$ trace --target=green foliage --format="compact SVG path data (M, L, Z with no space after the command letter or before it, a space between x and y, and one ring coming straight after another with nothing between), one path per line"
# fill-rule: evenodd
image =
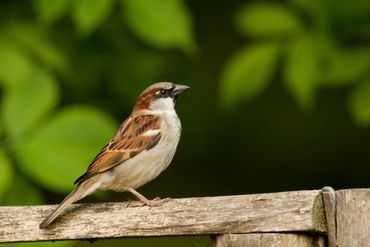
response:
M26 15L11 5L3 6L13 13L1 19L2 34L0 38L0 85L2 93L0 100L0 201L9 204L35 204L43 202L38 186L57 192L67 192L72 188L74 180L83 173L96 154L117 128L117 122L109 115L94 107L75 104L60 109L59 97L69 97L71 88L76 89L79 84L81 94L87 95L94 90L94 83L101 83L103 77L112 81L108 89L114 92L113 97L128 98L131 103L134 99L133 92L143 88L147 82L160 75L163 71L164 59L163 53L149 47L144 48L125 33L124 25L131 29L134 35L157 48L179 48L189 53L194 46L191 16L182 0L157 2L145 1L119 1L122 7L116 18L112 18L117 0L57 0L53 1L33 0L31 4L34 9L35 19L30 12ZM92 33L102 32L104 26L108 31L101 35L101 43L93 48L93 52L79 47L82 41L88 43ZM100 44L107 44L113 48L109 56L105 55ZM65 17L71 18L76 33L71 32L71 22L65 22ZM125 23L115 21L120 18L125 15ZM29 3L25 2L23 8L29 10ZM111 64L105 67L105 61L113 60ZM88 67L89 76L83 75ZM137 20L139 14L142 22ZM103 73L101 68L105 69L107 73ZM117 39L122 34L122 39ZM11 175L16 171L16 176Z
M73 246L74 242L72 241L58 241L54 242L50 241L51 242L31 242L19 243L5 244L1 246L4 247L42 247L64 247Z
M109 15L114 3L113 0L75 0L74 2L73 15L73 19L77 28L78 33L82 36L87 36L99 26L107 17Z
M259 37L267 37L277 35L282 35L291 33L295 32L299 30L301 25L300 20L296 17L295 13L291 11L285 6L280 4L274 3L256 3L246 6L242 7L236 14L236 25L241 32L248 36Z
M60 19L66 13L71 2L71 0L55 0L51 1L47 0L34 0L34 6L37 12L38 17L40 21L49 25Z
M0 173L1 177L0 182L0 203L1 203L7 191L10 187L10 184L13 178L13 170L11 164L11 163L4 153L0 153Z
M178 47L187 52L193 51L194 46L194 42L192 37L192 33L190 15L182 0L153 0L149 1L145 0L122 0L123 6L123 14L128 26L136 35L149 44L161 48L171 48Z
M362 75L366 75L370 68L370 47L364 47L360 48L356 48L349 50L341 49L337 49L333 48L328 58L330 66L327 71L324 75L324 83L330 85L335 86L339 86L346 85L349 83L353 83L360 79Z
M242 101L251 99L259 95L268 85L274 73L278 52L278 47L276 43L268 43L252 46L248 46L240 51L238 51L236 55L230 59L223 72L221 82L221 88L223 98L223 102L226 107L234 106L236 104Z
M72 182L85 171L87 166L92 160L94 156L109 138L117 126L107 115L93 108L78 106L80 107L70 107L63 110L37 133L32 140L25 141L18 145L16 149L17 157L24 172L33 179L42 185L56 191L65 192L69 191L73 186ZM38 169L34 168L36 163Z
M5 204L10 205L38 205L44 203L44 200L42 195L40 191L33 184L26 180L23 176L19 175L18 176L13 178L12 183L12 184L8 189L5 198Z
M18 137L38 125L43 117L53 109L56 104L58 97L58 91L56 82L52 76L47 72L43 70L39 70L35 69L20 83L15 87L10 88L3 100L3 113L4 123L7 133L12 137Z
M370 9L370 4L360 0L352 2L349 14L346 7L349 4L338 4L334 1L306 0L291 0L290 3L279 2L273 3L266 2L262 3L258 1L244 5L235 13L235 24L237 29L247 37L255 40L247 46L251 49L267 42L274 42L279 45L283 51L278 59L274 55L271 64L275 65L276 60L282 61L282 80L288 90L303 110L312 110L315 102L315 94L323 87L337 87L353 85L365 78L370 78L369 70L370 66L370 44L361 41L364 37L363 27L370 27L370 21L364 17L364 9ZM234 105L250 99L264 90L272 78L270 66L256 66L254 62L247 58L246 52L248 47L237 51L226 65L221 77L221 101L223 105ZM369 94L361 92L366 90L366 86L358 86L350 98L350 108L356 122L362 125L370 122L370 118L366 117L366 107L358 103L364 101L357 98L370 98ZM348 31L348 23L352 23L352 27L356 25L353 19L355 15L362 27L356 32ZM251 82L256 80L256 73L250 73L257 70L263 76L258 87L250 87Z
M351 93L349 99L349 107L354 118L357 124L361 126L370 126L370 79L368 79L368 80L361 84L357 85Z
M32 66L30 62L25 54L10 46L4 44L0 42L0 67L2 68L0 71L0 84L4 85L8 88L12 87L16 85L25 80L28 75L32 73Z
M318 56L315 52L314 44L309 37L302 37L294 41L290 48L287 55L285 68L284 73L284 81L288 90L289 90L296 100L301 106L304 109L312 109L314 102L314 97L318 84L320 73L319 65Z
M69 70L66 59L62 51L52 43L48 39L46 34L42 28L24 23L18 22L11 22L7 27L4 33L8 38L14 42L23 51L28 55L34 57L38 60L41 60L44 64L44 66L50 67L57 70L61 72L65 72Z

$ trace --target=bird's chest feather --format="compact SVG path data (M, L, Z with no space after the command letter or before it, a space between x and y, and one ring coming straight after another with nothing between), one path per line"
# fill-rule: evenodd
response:
M124 187L128 186L135 189L143 185L157 177L164 169L166 169L171 162L176 150L181 134L181 124L176 114L170 114L163 116L160 127L161 133L161 138L157 145L150 149L143 152L119 165L110 172L110 181L107 185L107 189L118 190L125 190Z

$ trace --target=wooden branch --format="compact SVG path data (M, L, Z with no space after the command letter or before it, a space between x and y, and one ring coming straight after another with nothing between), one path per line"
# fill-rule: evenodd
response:
M57 206L26 206L0 207L0 242L42 241L51 240L88 239L111 238L141 236L187 235L265 232L325 232L325 219L321 193L318 189L311 191L299 191L249 195L175 199L171 199L156 207L132 207L125 203L76 204L72 206L47 229L39 229L38 224Z

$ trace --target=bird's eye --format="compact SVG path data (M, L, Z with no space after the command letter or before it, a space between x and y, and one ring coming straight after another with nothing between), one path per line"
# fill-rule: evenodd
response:
M161 89L160 92L161 95L166 95L167 91L165 89Z

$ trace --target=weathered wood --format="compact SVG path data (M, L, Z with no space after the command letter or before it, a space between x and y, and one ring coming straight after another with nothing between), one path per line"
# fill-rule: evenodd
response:
M314 247L326 247L328 246L327 242L329 242L326 240L328 239L323 236L317 236L317 238L316 238L314 243Z
M324 238L305 234L295 234L291 233L287 234L281 233L256 233L254 234L229 234L221 235L216 238L215 247L319 247L324 247Z
M339 247L345 247L349 246L354 247L365 247L370 246L370 189L352 189L350 190L343 190L337 191L337 241Z
M337 246L337 242L336 215L336 194L334 189L328 186L325 186L322 191L325 213L327 224L328 245L330 247L335 247Z
M52 211L57 206L0 207L0 242L38 241L54 240L108 238L138 236L151 236L238 233L265 232L326 232L321 190L312 191L299 191L249 195L176 199L172 199L156 207L128 207L128 203L115 203L81 204L71 206L68 211L55 221L50 228L41 230L38 226L42 219Z

